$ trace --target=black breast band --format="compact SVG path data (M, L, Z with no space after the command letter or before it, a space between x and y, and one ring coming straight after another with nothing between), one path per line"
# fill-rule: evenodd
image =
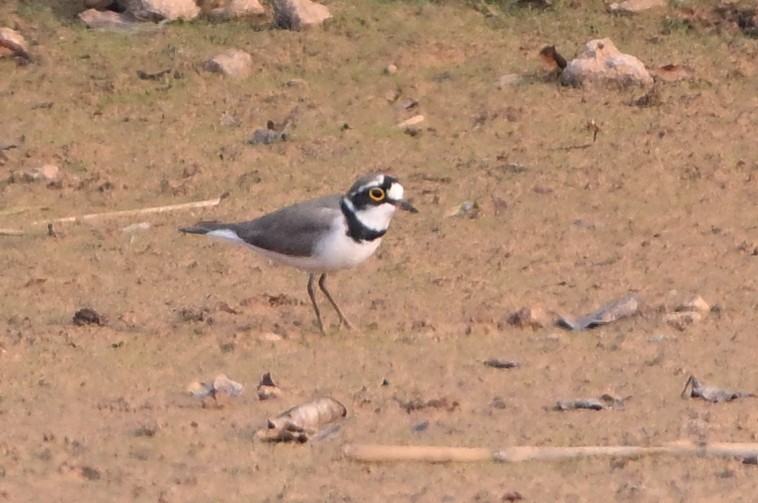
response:
M368 241L373 241L384 236L387 229L379 231L366 227L359 219L353 210L349 207L344 198L340 199L340 208L346 219L348 228L347 235L357 242Z

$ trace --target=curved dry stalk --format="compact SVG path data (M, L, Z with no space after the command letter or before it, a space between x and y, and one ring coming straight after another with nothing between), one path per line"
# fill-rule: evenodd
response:
M620 458L632 458L649 455L661 455L723 457L749 457L758 456L758 443L722 443L698 444L688 441L680 441L658 446L643 447L639 446L590 446L568 447L518 446L497 450L486 448L443 447L432 446L368 445L346 445L343 449L345 456L356 461L369 462L412 461L437 462L458 462L487 461L510 462L567 460L601 456L608 456Z
M226 196L226 194L220 197L215 199L154 207L131 210L122 210L109 212L85 214L80 216L64 217L51 220L45 219L32 222L32 225L37 225L45 223L67 223L92 220L100 218L109 218L149 214L208 207L217 206Z
M365 462L392 461L423 461L427 462L474 461L490 461L494 459L494 452L487 448L444 447L432 446L411 446L367 444L363 445L353 444L344 446L343 451L346 457L355 460Z

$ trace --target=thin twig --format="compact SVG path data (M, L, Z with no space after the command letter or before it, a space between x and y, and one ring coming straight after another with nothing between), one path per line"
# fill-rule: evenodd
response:
M35 207L27 206L21 206L19 207L13 207L7 208L0 210L0 216L10 216L18 214L32 210L37 209L44 208L39 206Z
M87 214L79 216L64 217L51 220L45 219L32 222L32 225L55 223L67 223L92 220L103 218L110 218L158 213L217 206L227 195L225 194L216 199L185 203L131 210L124 210L109 212Z
M471 461L492 461L494 453L491 449L483 448L420 446L380 445L354 445L346 445L343 449L344 454L351 459L367 462L386 461L424 461L428 462Z
M0 228L0 236L20 236L24 234L24 232L23 231L18 229Z

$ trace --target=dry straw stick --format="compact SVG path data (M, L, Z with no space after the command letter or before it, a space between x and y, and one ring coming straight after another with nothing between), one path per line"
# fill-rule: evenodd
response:
M108 218L141 215L159 213L216 206L227 196L223 195L215 199L186 203L130 210L125 210L109 212L87 214L79 216L65 217L52 220L39 220L32 222L32 225L59 223L69 223L73 222L93 220L101 218Z
M487 461L510 462L581 459L587 457L608 456L626 458L664 454L682 456L739 457L749 457L758 456L758 443L724 443L698 444L687 441L683 441L658 446L645 447L627 446L544 447L534 446L519 446L502 449L423 446L372 445L346 445L342 450L349 459L366 462L417 461L432 462L446 462Z

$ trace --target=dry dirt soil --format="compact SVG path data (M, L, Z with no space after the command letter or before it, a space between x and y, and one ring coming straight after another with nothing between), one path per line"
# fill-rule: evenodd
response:
M28 65L0 59L0 143L24 142L6 153L0 185L0 227L25 233L0 238L0 501L441 501L756 501L758 468L737 458L659 457L516 463L357 463L342 456L345 443L491 447L513 446L656 445L677 440L758 442L758 398L713 404L679 396L688 375L731 390L758 391L758 45L731 23L700 20L673 5L633 17L609 16L602 1L558 1L547 10L471 2L329 1L334 17L323 28L301 33L270 29L267 19L222 23L199 21L121 33L88 30L76 20L77 1L8 0L0 5L0 23L26 35L35 59ZM336 332L334 313L324 308L330 334L319 336L306 292L306 274L270 263L245 249L176 231L201 219L244 220L298 200L346 190L357 176L374 170L400 177L420 214L398 214L378 254L361 266L331 277L331 289L356 329ZM645 104L646 89L574 89L562 87L539 66L538 51L551 43L571 59L587 40L609 36L621 50L640 57L650 69L677 63L695 71L691 80L660 82ZM268 416L322 395L344 402L349 412L336 437L301 445L260 443L254 436ZM591 330L571 333L549 323L537 329L512 327L507 318L520 308L541 306L546 313L581 314L632 292L643 301L639 315ZM223 408L205 407L185 391L189 383L224 373L247 387ZM253 73L238 81L206 72L200 63L228 46L252 53ZM53 223L56 218L206 200L229 194L214 208ZM245 144L254 130L296 111L289 141L271 145ZM712 306L700 322L678 328L665 323L665 315L698 294ZM552 411L555 401L604 395L629 398L607 410ZM47 164L57 164L63 178L49 186L14 175ZM254 388L266 370L283 389L283 397L259 402ZM76 326L71 317L83 306L99 312L103 324ZM482 365L488 357L517 360L519 368L501 370ZM466 200L478 203L477 215L449 217ZM426 118L411 132L395 125L417 113ZM400 404L413 399L433 405L406 413ZM500 76L519 73L520 83L498 87ZM170 70L152 81L137 75ZM600 129L595 142L587 125L593 121Z

